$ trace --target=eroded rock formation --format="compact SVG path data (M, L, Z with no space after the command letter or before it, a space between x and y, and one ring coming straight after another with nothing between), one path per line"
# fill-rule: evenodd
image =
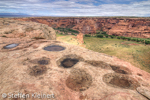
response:
M46 24L54 28L54 27L58 27L71 28L77 30L82 33L85 34L91 33L96 33L96 30L100 30L107 31L108 34L111 35L123 36L130 37L148 38L150 38L150 19L138 18L63 18L59 17L61 18L21 18L16 20L32 21L41 23Z
M20 21L8 19L4 18L6 19L1 18L0 21L0 36L4 37L13 38L20 38L18 37L22 38L24 37L29 38L42 39L46 39L55 40L56 38L55 30L52 28L44 24L42 24L34 22L30 22Z

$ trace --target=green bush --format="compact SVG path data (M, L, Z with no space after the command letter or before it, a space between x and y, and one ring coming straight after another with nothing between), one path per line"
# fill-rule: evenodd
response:
M86 34L83 36L87 37L91 37L91 35Z
M136 39L136 42L140 42L140 39Z
M7 37L4 35L2 35L2 37Z
M73 33L71 33L71 35L76 35Z
M143 39L141 39L141 41L143 44L145 40Z
M103 38L103 35L101 34L97 35L96 36L96 37L101 38Z
M124 40L127 39L127 38L123 36L119 37Z
M131 38L127 38L129 42L131 39Z
M109 36L113 39L115 37L113 36Z
M119 35L117 38L118 39L120 39Z
M108 35L104 36L107 38L108 38Z
M58 30L62 32L69 32L72 33L70 32L75 33L80 33L76 30L74 30L69 28L65 28L57 27L59 28L55 28L53 29Z
M101 34L105 34L107 33L103 31Z
M149 40L145 40L145 44L150 44L150 41Z
M100 32L96 32L96 34L100 34Z
M62 31L60 34L63 35Z
M136 39L134 38L130 39L133 41L136 41Z

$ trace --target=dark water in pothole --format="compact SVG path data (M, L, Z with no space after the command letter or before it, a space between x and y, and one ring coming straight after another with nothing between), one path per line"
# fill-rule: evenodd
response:
M80 60L76 59L67 58L65 59L61 62L61 65L65 68L69 68L74 66L74 65Z
M57 45L51 45L43 48L45 49L43 50L50 51L60 51L65 50L65 47L64 47Z
M19 45L19 44L12 43L14 44L10 44L3 47L5 49L10 49L15 47Z

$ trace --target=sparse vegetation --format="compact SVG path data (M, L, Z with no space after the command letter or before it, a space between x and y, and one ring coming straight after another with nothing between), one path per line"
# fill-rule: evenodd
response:
M4 35L2 35L2 37L7 37Z
M150 72L150 63L149 65L150 61L150 51L149 53L150 46L146 46L140 43L138 43L135 41L128 41L128 39L126 40L119 39L113 38L115 39L107 38L102 38L88 37L84 37L84 42L86 42L86 48L87 48L94 51L107 54L110 55L118 57L118 58L126 61L131 63L133 65L140 68L145 71ZM150 43L147 39L145 43ZM125 55L122 55L123 54Z
M105 37L101 34L97 34L99 35L96 35L96 37L101 38Z
M80 33L76 30L74 30L69 28L65 28L57 27L59 28L55 28L53 29L58 30L62 32L75 33Z
M83 36L87 37L91 37L91 35L86 34Z
M118 58L131 63L133 65L140 68L145 71L150 72L150 57L150 53L149 51L150 47L149 45L145 46L142 42L136 42L137 38L133 38L129 37L123 40L124 39L117 39L122 36L118 36L111 39L110 35L109 38L97 38L96 35L99 35L97 34L94 36L92 36L88 37L84 36L84 42L83 44L85 47L86 48L97 52L104 53L109 55L118 57ZM75 38L71 38L74 36L72 35L62 35L58 34L57 37L59 37L59 40L70 43L75 45L79 45L77 39ZM138 38L145 43L146 40L146 44L150 43L150 40L148 39L142 39ZM136 41L128 41L128 38L133 39ZM105 35L102 36L106 37Z

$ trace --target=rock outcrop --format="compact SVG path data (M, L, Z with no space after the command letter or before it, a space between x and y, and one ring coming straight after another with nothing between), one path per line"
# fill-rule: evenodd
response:
M17 18L17 20L32 21L41 23L46 24L54 28L54 27L58 27L71 28L77 30L82 33L86 34L91 33L96 33L97 30L100 30L107 31L109 35L123 36L130 37L148 38L150 38L150 19L138 18L66 18L55 18L51 17L49 18Z
M150 87L150 74L133 66L129 63L121 60L115 57L110 56L83 48L73 45L65 43L59 41L49 40L37 40L14 38L8 38L0 37L0 83L0 100L6 100L10 98L14 100L18 98L19 99L25 99L23 96L24 94L27 100L36 100L40 98L44 100L47 100L47 98L51 98L54 100L115 100L148 100L149 96L147 91ZM20 44L11 48L4 48L12 43L18 43ZM140 87L145 87L147 90L140 90ZM46 97L42 94L48 95L50 96ZM5 99L3 97L7 95ZM12 94L17 96L12 96ZM20 95L17 94L20 93Z
M22 38L24 37L29 38L42 39L46 39L55 40L56 38L55 30L52 28L44 24L42 24L34 22L30 22L20 21L8 19L4 18L6 19L1 18L0 21L0 36L4 37L13 38L18 38L18 37Z
M54 40L50 40L46 39L38 40L30 38L22 37L24 38L16 37L17 38L0 37L0 100L37 100L39 99L46 100L50 99L55 100L148 100L150 97L149 91L150 89L150 74L138 68L133 66L129 63L121 60L115 57L111 56L105 54L92 51L84 48ZM49 35L54 35L53 33ZM81 35L77 37L82 37Z

